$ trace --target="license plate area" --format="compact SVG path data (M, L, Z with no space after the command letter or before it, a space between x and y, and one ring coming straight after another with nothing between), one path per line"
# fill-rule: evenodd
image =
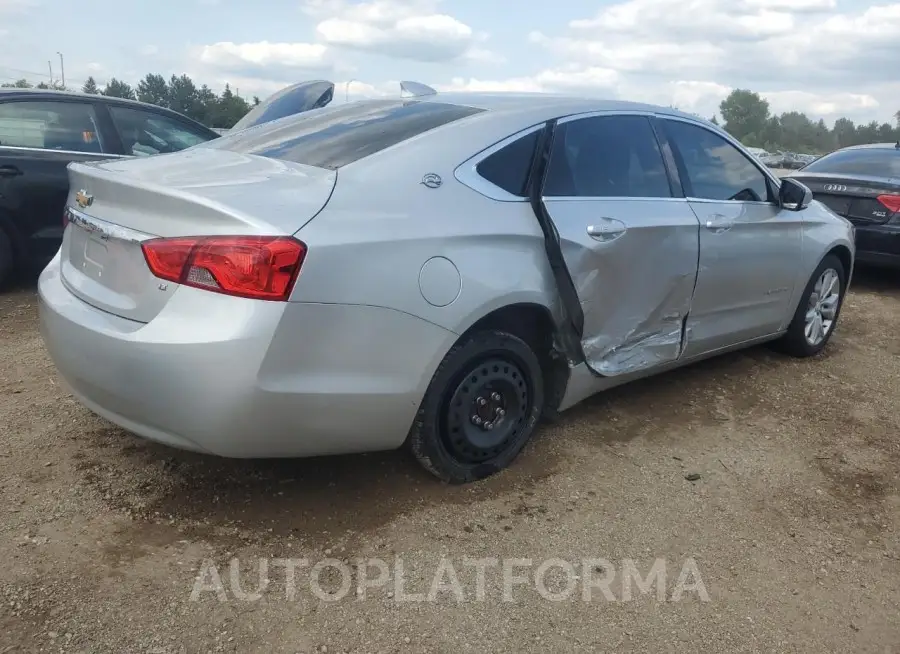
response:
M90 232L84 242L84 263L93 267L98 276L102 276L102 271L105 263L108 259L108 251L107 244Z

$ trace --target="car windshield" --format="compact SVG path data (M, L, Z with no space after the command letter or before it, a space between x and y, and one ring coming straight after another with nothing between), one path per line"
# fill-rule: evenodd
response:
M279 159L333 170L361 159L432 129L481 112L479 108L428 101L406 100L380 100L325 107L245 129L197 146Z
M822 157L811 163L804 168L804 172L815 172L883 177L900 177L900 149L884 147L882 148L866 148L837 151Z

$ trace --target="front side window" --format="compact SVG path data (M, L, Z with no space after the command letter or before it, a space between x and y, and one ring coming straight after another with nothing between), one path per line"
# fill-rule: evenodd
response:
M680 121L665 120L666 132L682 164L688 195L700 199L767 202L772 200L767 179L760 169L746 156L724 138L705 128Z
M101 139L93 106L88 103L65 101L8 101L0 105L0 146L32 148L89 153L101 153L105 151Z
M814 161L803 168L804 172L817 172L852 175L863 175L881 177L900 177L900 149L893 147L885 148L866 148L838 151L824 156Z
M113 106L109 108L115 126L120 135L123 145L123 151L126 155L141 156L176 152L210 140L210 135L195 129L181 122L160 114L126 107Z
M203 146L210 148L279 159L295 163L335 170L440 126L480 113L482 109L438 102L413 100L385 100L329 106L232 132Z
M585 118L561 124L556 129L543 195L550 197L635 197L664 198L672 196L667 173L655 134L647 117L634 115L616 115Z

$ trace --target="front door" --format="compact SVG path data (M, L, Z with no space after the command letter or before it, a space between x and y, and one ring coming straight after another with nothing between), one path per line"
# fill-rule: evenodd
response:
M28 258L42 264L50 260L59 249L63 230L63 213L69 189L67 167L71 161L90 161L108 158L91 103L75 101L23 100L15 99L0 103L0 210L6 214L25 247Z
M603 376L617 376L672 362L682 354L684 321L688 315L697 272L699 223L686 200L673 191L649 116L617 113L603 113L562 119L557 126L545 180L543 202L558 231L565 261L578 293L585 319L582 346L589 367Z
M722 136L699 124L676 119L663 119L661 123L670 142L690 204L700 222L700 257L698 278L688 328L687 357L704 353L778 332L793 313L792 300L798 260L801 255L802 221L800 212L782 210L777 201L777 188L755 162Z

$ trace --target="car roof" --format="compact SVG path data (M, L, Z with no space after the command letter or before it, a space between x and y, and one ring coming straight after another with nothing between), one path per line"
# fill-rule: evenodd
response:
M147 108L159 112L179 117L183 120L187 120L208 130L212 130L193 119L168 108L153 104L130 99L107 96L99 94L88 94L81 92L50 89L24 88L0 88L0 102L6 99L26 97L32 99L56 100L65 98L74 99L84 99L88 98L92 101L138 108Z
M839 152L852 150L873 149L895 149L900 150L897 142L891 142L889 143L876 143L848 146L835 151L835 152Z
M593 111L626 111L659 113L708 122L706 119L668 107L622 100L596 97L546 93L476 92L447 92L424 96L416 96L410 99L465 105L493 112L501 111L534 110L545 109L549 112L556 112L560 115Z

